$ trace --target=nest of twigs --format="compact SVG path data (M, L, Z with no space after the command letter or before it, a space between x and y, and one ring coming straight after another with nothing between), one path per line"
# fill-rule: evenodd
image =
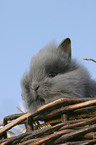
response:
M13 145L17 144L24 145L31 145L29 144L36 145L45 145L49 144L60 145L60 144L67 145L75 145L96 144L96 99L94 98L74 98L76 99L68 98L62 98L57 100L39 108L36 112L32 113L16 114L5 117L3 121L4 125L4 126L0 131L0 139L1 137L0 144L3 145ZM7 131L19 124L24 124L26 127L26 132L21 134L20 135L9 138L7 138ZM44 124L40 125L40 121L44 121Z

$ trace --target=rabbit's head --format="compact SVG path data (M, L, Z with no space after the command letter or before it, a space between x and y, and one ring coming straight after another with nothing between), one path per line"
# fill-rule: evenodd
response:
M38 54L32 58L31 64L30 67L30 71L27 73L25 73L21 81L22 93L23 98L27 107L29 111L33 112L34 111L39 107L50 102L60 98L61 97L75 97L77 94L77 98L79 96L80 92L79 86L81 82L80 78L81 72L76 64L71 62L71 40L68 38L66 38L66 39L62 41L60 45L58 47L53 43L51 43L44 48L40 50ZM85 70L82 69L83 70L82 74ZM77 72L74 71L77 69ZM87 77L87 72L86 75ZM82 91L81 94L83 93ZM79 79L78 77L79 75Z

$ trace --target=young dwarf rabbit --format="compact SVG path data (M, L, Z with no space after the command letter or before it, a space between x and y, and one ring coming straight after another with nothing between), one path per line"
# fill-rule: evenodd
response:
M30 71L27 73L25 73L21 81L22 93L23 100L25 101L26 106L30 112L33 112L38 108L43 105L60 98L65 97L69 98L84 97L88 97L95 96L96 94L96 82L90 79L90 77L88 71L82 66L76 63L75 61L71 60L71 41L68 37L66 39L62 41L60 45L58 47L53 43L51 43L44 48L40 50L38 54L34 57L32 59L30 67Z

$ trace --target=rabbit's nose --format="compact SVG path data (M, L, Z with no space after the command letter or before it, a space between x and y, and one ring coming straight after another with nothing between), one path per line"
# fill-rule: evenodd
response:
M35 82L33 82L32 85L32 90L33 90L37 91L39 87L39 83Z

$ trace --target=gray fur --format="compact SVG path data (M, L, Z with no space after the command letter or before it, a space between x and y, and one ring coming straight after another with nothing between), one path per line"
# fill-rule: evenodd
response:
M96 94L96 82L90 79L90 77L88 71L84 67L72 60L71 59L71 41L68 37L66 39L62 41L60 45L58 47L53 43L51 43L44 48L40 50L38 54L32 58L32 59L30 67L30 71L27 73L25 73L21 81L22 93L23 99L25 102L26 106L30 112L33 112L38 108L43 105L60 98L65 97L71 98L80 97L86 97L95 96Z

